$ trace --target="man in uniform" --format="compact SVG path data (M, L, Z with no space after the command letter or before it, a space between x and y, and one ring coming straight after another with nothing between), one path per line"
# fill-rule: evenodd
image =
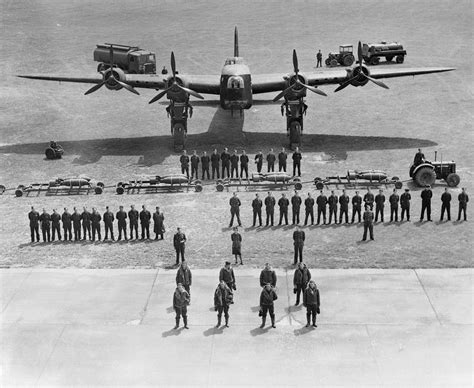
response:
M311 274L309 270L304 263L300 262L294 273L293 282L294 287L293 291L296 295L296 301L295 306L298 306L300 302L300 294L305 291L309 281L311 280Z
M267 225L268 227L270 222L272 227L274 224L274 209L276 202L275 198L272 196L271 192L267 192L269 193L265 199L266 215L266 227Z
M44 208L43 211L41 215L39 216L39 220L41 224L41 228L42 232L43 242L50 242L51 240L50 231L50 227L51 217L49 213L48 214Z
M421 213L420 218L420 222L422 222L424 217L425 210L426 210L427 216L427 221L431 222L431 203L432 193L430 185L427 185L421 193L422 203Z
M60 226L61 216L57 211L56 209L53 209L53 214L51 214L52 230L52 241L55 241L55 235L57 232L58 240L59 242L61 239Z
M295 230L293 234L294 248L294 263L292 264L296 265L299 257L299 262L302 263L303 261L303 250L305 238L305 233L298 224L296 232Z
M376 203L375 210L375 222L377 222L379 213L380 215L381 221L383 224L384 220L384 204L386 199L382 189L380 189L378 194L375 197L375 205Z
M425 162L425 157L421 150L422 149L418 149L418 151L415 155L413 164L415 165L413 166L417 166Z
M184 174L186 173L186 175L189 179L189 157L186 150L183 150L182 154L180 158L181 169L181 173Z
M334 221L336 225L337 223L337 210L338 198L334 191L331 191L331 194L328 199L329 211L329 220L328 224L331 224L332 218L333 214L334 216Z
M229 327L228 322L229 324L229 308L233 301L233 295L232 291L226 284L222 279L217 287L214 294L214 309L218 312L217 316L218 320L216 328L219 328L221 324L222 313L224 313L225 321L225 327Z
M92 241L95 241L96 231L98 236L98 241L101 241L101 233L100 222L102 218L96 208L92 208L91 220L92 228Z
M111 240L115 241L113 233L113 223L115 219L113 214L107 205L106 210L107 211L103 214L103 218L105 229L105 234L104 241L108 240L108 234L110 230Z
M306 327L310 327L310 318L312 318L312 326L317 328L316 321L316 317L320 312L320 298L319 291L317 288L316 284L313 280L309 280L308 286L304 292L303 297L303 304L305 308L306 306L307 312L306 311L307 322Z
M358 221L360 224L361 220L361 210L362 198L359 194L359 191L356 191L355 194L352 199L352 219L351 223L354 223L356 213L358 216Z
M176 278L176 284L182 284L185 289L188 293L190 296L190 288L192 284L192 274L190 269L187 264L187 262L183 260L177 271Z
M185 259L184 257L186 238L185 233L181 232L181 228L178 227L176 232L173 238L173 243L176 253L176 265L179 265L179 259L181 255L181 259L182 263Z
M317 63L316 67L322 67L322 55L321 50L318 50L318 51L317 55L316 53Z
M144 240L146 236L146 239L150 239L150 234L149 227L150 225L151 213L146 209L145 205L142 205L142 211L140 211L139 215L141 226L141 239Z
M294 195L291 199L292 209L292 225L299 224L300 220L300 209L302 202L302 200L298 193L299 192L295 190L295 194Z
M263 205L262 201L259 197L259 194L256 194L255 198L252 202L253 214L253 225L251 226L255 227L256 223L257 216L258 216L259 222L259 226L262 226L262 210L261 210Z
M405 212L407 217L407 221L410 222L410 205L411 195L408 188L406 188L404 193L400 196L401 216L401 220L402 222L404 220Z
M119 242L122 238L122 231L124 236L124 240L128 240L127 237L126 225L127 213L123 210L123 206L119 206L119 210L116 214L116 218L118 222L118 234L119 232L118 240Z
M399 200L399 196L396 189L393 189L393 193L392 194L389 198L390 206L391 210L390 215L390 222L393 222L394 219L396 223L397 221L398 223L398 214Z
M163 241L164 238L164 234L165 230L164 223L164 216L163 212L160 212L160 208L156 206L156 210L153 216L154 226L155 240L158 240L158 236L160 236Z
M74 238L75 241L80 241L81 239L81 221L82 217L77 208L74 208L74 211L72 215L71 214L71 219L73 224Z
M168 71L164 65L161 72L162 75L167 75L168 73Z
M270 149L269 153L266 157L267 163L267 172L274 172L274 166L276 159L276 157L273 151L273 149Z
M215 175L218 180L220 178L219 171L219 163L221 159L221 156L218 154L217 149L214 149L210 159L211 159L212 175L212 179L215 179ZM223 172L224 170L224 164L223 166Z
M229 177L230 175L230 169L229 171L230 165L230 158L231 156L229 152L228 153L228 148L224 148L224 150L221 154L220 159L221 157L222 171L222 178ZM224 174L226 171L226 177Z
M28 216L30 224L31 242L34 243L35 241L35 235L36 237L36 242L39 242L40 237L39 236L39 217L40 217L39 213L35 210L33 206L32 205L31 210L28 214Z
M198 178L198 167L200 160L199 155L198 157L197 153L195 149L193 152L193 154L191 157L191 179L195 178L193 177L195 176L197 180Z
M173 307L175 311L176 315L175 319L176 323L174 329L178 329L180 322L180 317L183 316L184 328L188 330L187 321L187 307L190 301L190 296L188 292L184 288L182 284L178 284L173 297Z
M244 150L243 149L242 154L240 157L240 162L241 166L240 171L240 177L243 178L243 172L245 172L246 178L247 180L248 178L248 168L249 158L246 154L246 151Z
M326 224L326 206L328 201L322 190L321 190L319 195L316 200L318 213L317 220L317 226L318 224L319 226L320 222L321 215L323 215L323 223Z
M300 178L301 174L301 163L302 155L298 147L297 146L292 156L293 164L293 176L296 176L296 170L298 170L298 175Z
M282 223L283 217L285 220L285 224L288 225L288 213L289 201L284 193L282 193L282 195L278 202L280 213L279 221L279 225L283 224Z
M63 227L64 235L64 241L68 241L67 240L71 241L72 239L72 225L71 214L69 213L67 208L64 208L64 211L61 217Z
M237 197L237 193L235 191L229 201L230 206L231 218L229 226L229 228L233 226L234 216L236 216L237 220L239 226L241 226L240 213L241 200Z
M273 287L269 283L264 286L261 292L260 299L260 309L262 318L262 322L259 328L263 328L265 325L267 313L269 313L271 320L272 324L272 328L275 328L274 299L275 300L277 299L277 295Z
M370 239L374 241L373 230L373 225L374 215L370 207L370 205L366 205L365 207L365 211L363 215L364 224L364 228L363 241L366 241L367 235L367 231L371 232L370 233Z
M133 231L135 231L135 239L138 240L138 226L139 212L135 209L134 205L131 205L131 209L128 213L129 224L130 230L130 239L133 239Z
M308 195L304 202L305 204L305 219L304 224L306 227L308 220L309 216L311 219L311 225L315 224L314 223L314 204L315 202L311 195L311 193L308 193Z
M367 192L364 196L363 201L364 199L364 207L367 205L369 205L371 210L373 209L374 197L373 193L371 192L370 188L367 188Z
M261 173L262 168L263 164L263 154L261 150L256 154L255 159L255 163L257 166L257 172L260 173Z
M276 287L277 279L275 271L272 269L269 263L266 263L263 270L261 271L260 278L260 286L263 287L267 284L269 284L273 287Z
M87 209L85 206L81 215L82 220L83 236L83 240L86 240L86 233L87 235L89 240L91 240L91 214Z
M440 221L443 221L445 210L447 214L447 221L450 221L451 219L450 209L451 195L446 187L444 192L441 196L441 203L442 201L441 212Z
M227 286L232 290L236 290L236 284L234 272L230 262L226 261L224 266L220 271L219 276L219 280L220 282L224 281Z
M203 181L205 179L205 175L207 175L207 178L209 181L210 177L209 167L210 161L210 157L208 156L206 151L204 151L202 156L201 157L202 178Z
M287 160L287 154L284 147L283 147L278 155L278 158L279 172L283 171L286 172Z
M459 206L458 217L457 221L460 221L461 217L461 213L463 213L464 217L464 221L467 221L466 211L467 209L467 204L469 200L469 198L465 188L462 188L462 192L458 195Z
M345 222L347 225L348 221L348 207L350 200L349 196L346 194L345 189L342 189L342 194L339 198L340 209L339 216L339 224L343 224L342 223L343 216L345 216Z
M234 176L234 171L235 173L235 177L237 178L239 177L238 166L239 161L239 157L237 153L237 150L234 150L233 154L230 157L230 177L233 178Z

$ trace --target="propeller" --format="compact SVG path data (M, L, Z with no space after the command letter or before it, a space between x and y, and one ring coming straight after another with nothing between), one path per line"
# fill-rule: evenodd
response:
M336 88L334 92L337 92L343 89L353 82L356 79L360 76L364 77L379 86L386 89L390 89L389 88L386 84L371 77L363 72L362 67L363 56L362 55L362 46L360 41L359 40L358 47L358 62L359 66L353 69L356 70L358 67L359 71L357 71L356 75L343 83L337 88Z
M276 96L273 100L275 102L285 96L292 91L298 86L302 87L313 92L322 96L328 96L324 92L314 87L307 85L300 81L299 77L298 76L299 71L298 66L298 61L296 51L294 48L293 53L293 60L294 70L295 76L294 76L296 81L289 87L285 89Z
M187 93L195 97L200 99L204 99L204 97L198 93L188 88L182 86L177 83L176 78L176 64L175 59L174 52L171 52L171 64L172 76L170 79L171 85L166 89L162 91L158 94L151 100L150 99L149 104L151 104L159 100L173 88L178 88L178 89Z
M110 45L109 53L109 57L110 67L111 72L109 77L104 79L101 83L95 85L84 93L86 95L90 94L96 91L106 84L112 82L112 83L116 83L120 85L127 90L137 95L140 93L131 86L115 78L113 70L113 45Z

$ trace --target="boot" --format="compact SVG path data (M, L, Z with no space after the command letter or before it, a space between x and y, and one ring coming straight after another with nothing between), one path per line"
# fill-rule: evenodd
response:
M179 317L174 320L176 320L176 324L174 328L174 329L178 329L180 321L180 318Z
M307 315L307 322L306 327L310 327L310 315Z
M312 325L313 327L317 327L316 322L316 320L313 320L313 324Z
M264 328L266 320L266 317L262 317L262 325L261 323L260 328Z
M276 328L275 323L275 318L273 315L271 318L272 326L272 328Z
M183 317L184 327L185 329L189 329L189 327L187 325L187 316L185 316Z
M218 321L216 327L217 328L219 328L221 324L221 316L218 316Z
M229 319L227 316L225 319L225 327L229 328L229 327L228 323Z

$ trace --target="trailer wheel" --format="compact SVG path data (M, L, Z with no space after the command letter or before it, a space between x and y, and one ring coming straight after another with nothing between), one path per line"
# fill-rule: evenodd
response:
M387 62L391 62L392 61L394 56L392 55L388 55L387 57L386 55L386 60Z
M201 184L196 184L195 186L195 190L196 192L200 192L204 189L203 188Z
M324 189L324 183L320 181L316 182L316 187L319 191L320 190Z
M47 148L45 151L45 155L48 160L52 160L56 158L56 154L54 150L51 148Z
M5 187L4 185L0 185L0 194L3 194L4 193L6 188Z
M105 186L104 183L99 181L100 182L97 182L96 186L97 184L97 186L102 188L102 190Z
M223 184L223 180L221 179L219 179L215 182L218 184Z
M418 186L423 187L428 186L426 185L431 185L435 182L436 178L436 174L433 168L426 166L427 167L422 167L417 171L416 172L414 176L414 179Z
M222 183L218 183L216 186L217 191L219 192L223 192L224 190L224 185Z
M124 194L124 187L122 186L117 186L116 189L116 193L120 195Z
M400 64L404 62L404 56L402 55L400 55L396 57L396 62Z
M201 180L197 179L193 182L195 183L193 184L200 185L202 184Z
M19 197L23 196L23 192L24 193L22 188L17 188L15 192L15 196L18 197Z
M396 181L395 184L395 188L397 189L401 189L403 187L403 183L400 181Z
M398 181L401 179L397 176L395 176L390 179L393 181Z
M99 186L98 186L94 188L95 194L102 194L103 190L103 188Z
M294 186L296 190L301 190L302 188L302 183L300 182L296 182Z
M380 61L380 58L378 57L374 57L376 56L370 58L370 65L378 65Z
M460 179L459 175L455 173L452 173L447 176L446 181L449 187L456 187L460 183Z

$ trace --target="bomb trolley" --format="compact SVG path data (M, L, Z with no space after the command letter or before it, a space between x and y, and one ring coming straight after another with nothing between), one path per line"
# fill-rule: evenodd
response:
M169 192L188 192L191 188L196 192L201 192L203 187L200 180L191 180L186 175L178 174L173 175L149 177L143 180L134 180L127 182L119 182L116 186L116 193L120 195L125 193L130 194L148 193Z
M401 180L396 176L389 179L386 172L378 170L365 170L361 171L355 170L348 170L346 176L332 176L324 178L317 177L313 180L315 185L318 190L322 190L326 186L335 185L337 189L339 184L347 188L374 187L394 185L396 189L400 189L404 186Z
M16 188L15 193L16 197L28 196L35 192L37 197L42 193L49 195L78 195L94 193L97 194L102 194L105 185L101 182L94 182L89 178L81 177L79 178L65 178L67 179L58 178L48 183L35 183L28 185L20 185Z
M222 192L226 188L228 192L230 187L235 187L238 192L241 187L244 191L274 190L287 190L293 187L296 190L302 190L302 183L299 177L293 177L285 172L273 172L275 173L259 174L252 174L250 179L230 178L221 179L216 182L216 187L217 191Z

